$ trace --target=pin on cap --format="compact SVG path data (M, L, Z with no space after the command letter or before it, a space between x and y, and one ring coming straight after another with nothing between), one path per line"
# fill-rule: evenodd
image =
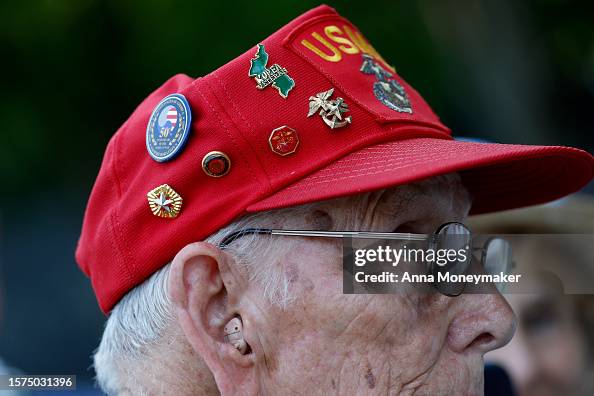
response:
M371 56L367 54L363 54L363 62L359 70L365 74L373 74L377 78L373 85L374 94L379 101L389 108L396 111L406 113L412 113L412 108L407 94L403 86L395 79L391 73L387 71Z
M203 170L208 176L215 177L221 177L227 174L230 170L231 162L228 156L222 152L218 151L212 151L205 155L202 161L202 166Z
M319 114L322 118L325 124L329 126L332 129L344 127L352 122L352 117L348 116L343 118L343 114L349 111L348 106L340 96L336 99L330 99L334 91L334 87L326 91L321 92L309 98L309 111L306 117L310 117L315 114L319 109Z
M287 70L278 64L267 67L268 59L268 55L263 44L258 44L256 54L250 61L250 68L248 74L249 76L254 78L257 84L256 87L259 89L263 89L270 85L271 85L277 89L281 97L287 98L289 92L295 85L295 81L287 74Z
M269 138L269 145L272 151L277 154L281 156L286 156L291 154L295 152L299 144L299 138L295 129L285 126L280 127L273 130Z
M155 216L166 218L173 218L177 217L181 209L182 203L182 197L167 184L163 184L148 192L147 196L150 208L152 212Z
M187 140L189 133L192 118L190 107L185 97L180 94L171 94L162 99L154 109L149 120L146 131L146 146L149 154L156 162L165 162L175 157L180 152Z

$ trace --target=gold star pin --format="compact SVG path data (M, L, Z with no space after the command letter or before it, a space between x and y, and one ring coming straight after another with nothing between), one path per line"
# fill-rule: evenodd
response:
M181 209L182 203L182 197L177 193L167 184L159 186L147 193L147 196L150 208L152 212L155 216L166 218L173 218L177 217Z

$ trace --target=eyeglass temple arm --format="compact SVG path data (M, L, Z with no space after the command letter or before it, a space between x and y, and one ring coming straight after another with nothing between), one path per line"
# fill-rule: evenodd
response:
M224 248L236 240L246 235L253 234L269 235L272 233L272 229L258 228L246 228L234 232L230 234L223 238L223 240L219 243L219 247Z
M303 230L286 230L276 229L254 228L248 228L234 232L226 237L221 241L220 246L225 247L237 239L248 234L275 235L313 237L319 237L342 238L346 237L370 239L391 239L398 240L421 241L429 240L432 236L427 234L399 233L384 233L374 232L352 231L325 231Z
M385 233L375 232L353 231L324 231L302 230L281 230L271 229L271 235L303 236L308 237L328 237L339 238L350 237L372 239L384 239L407 240L423 241L429 239L431 235L423 234L401 233Z

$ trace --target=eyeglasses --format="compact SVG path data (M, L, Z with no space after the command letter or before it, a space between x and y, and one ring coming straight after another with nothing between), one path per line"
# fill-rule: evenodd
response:
M232 243L243 236L251 234L281 236L341 238L412 241L428 242L430 247L436 251L442 249L460 251L465 251L464 259L450 260L444 265L438 264L436 260L426 263L428 267L428 273L432 274L435 280L433 285L438 292L447 296L459 296L465 289L467 283L440 281L438 274L447 272L451 275L463 275L469 272L474 252L486 274L493 275L502 273L508 274L512 267L512 255L510 242L500 237L489 238L481 247L472 247L472 233L464 224L457 222L449 222L438 227L434 234L350 231L287 230L280 229L258 228L247 228L236 231L224 237L219 244L220 249L225 249ZM496 286L501 292L501 285Z

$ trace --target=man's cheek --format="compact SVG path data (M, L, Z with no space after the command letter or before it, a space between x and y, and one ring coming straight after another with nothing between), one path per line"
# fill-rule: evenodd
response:
M419 394L425 395L443 395L447 394L458 395L482 395L484 390L484 382L483 361L479 358L471 358L449 352L445 349L425 379L423 388L424 392L419 392Z
M411 339L417 334L422 332L414 328L414 315L404 309L403 305L399 303L397 297L385 295L341 295L326 300L324 308L328 317L333 318L333 325L331 329L336 332L335 334L343 339L349 339L354 344L359 344L363 349L379 345L387 351L397 346L405 346L410 344Z

